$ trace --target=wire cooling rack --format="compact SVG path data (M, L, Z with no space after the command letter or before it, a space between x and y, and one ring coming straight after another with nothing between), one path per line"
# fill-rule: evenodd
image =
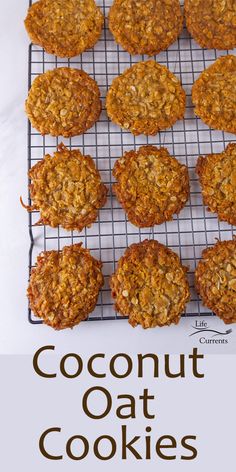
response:
M95 311L89 316L88 320L113 320L122 318L114 311L109 286L109 278L115 269L118 260L130 244L149 238L153 238L173 249L180 257L183 263L189 267L188 277L191 289L191 299L186 308L184 316L213 315L210 311L203 307L194 289L193 276L196 265L204 248L215 243L216 238L225 240L233 238L234 229L226 223L218 221L216 215L208 212L203 205L200 189L195 171L196 158L200 155L222 151L229 142L236 141L236 136L222 132L211 130L200 120L195 117L191 100L191 86L201 72L219 57L230 52L201 49L191 38L185 29L176 43L167 50L156 56L158 62L165 65L179 77L187 94L187 107L184 121L178 122L171 128L153 137L133 136L130 132L122 130L108 120L105 109L105 96L113 78L135 63L149 58L145 56L131 56L116 44L108 28L107 19L102 36L93 49L69 60L59 58L46 54L42 48L34 45L29 46L29 89L33 80L37 75L53 68L67 66L82 69L92 76L98 83L102 96L103 110L99 120L92 129L80 136L69 139L42 136L28 124L28 165L29 169L47 153L52 154L61 140L69 148L79 148L83 154L90 154L94 158L103 180L110 190L106 206L100 210L98 221L82 232L68 232L62 228L54 229L47 226L35 225L39 218L39 213L34 211L29 217L29 231L31 242L29 254L29 272L34 264L37 256L43 250L60 249L64 246L79 242L91 250L92 255L103 261L103 270L105 281ZM174 220L150 229L139 229L128 222L125 214L112 193L112 169L116 159L122 156L124 152L146 144L166 146L171 154L188 166L191 184L191 196L186 206ZM107 18L108 12L113 0L97 0ZM41 323L29 309L29 321L34 324Z

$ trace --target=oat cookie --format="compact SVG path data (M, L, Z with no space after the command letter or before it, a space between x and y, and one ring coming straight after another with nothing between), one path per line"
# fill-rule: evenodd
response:
M210 48L224 50L236 48L236 4L235 0L185 0L185 14L187 27L189 32L199 45L204 48Z
M236 144L229 144L226 149L226 150L218 154L212 154L205 157L199 156L197 163L196 171L199 176L202 192L204 204L208 206L210 211L217 213L220 221L225 221L233 225L236 225Z
M235 98L236 94L236 56L230 55L229 55L218 58L212 65L202 72L200 76L193 85L192 92L192 99L195 106L195 114L202 119L202 121L212 128L236 134L236 102Z
M113 185L113 189L119 201L126 212L130 222L139 227L148 227L163 223L165 221L171 220L174 213L178 214L185 204L189 196L189 180L187 167L179 163L175 158L171 156L166 148L157 148L153 146L142 146L137 152L133 151L126 152L124 156L116 161L113 171L114 176L118 182Z
M148 135L155 135L159 131L170 127L179 119L184 117L186 97L185 93L178 79L167 67L163 66L152 60L144 62L139 62L128 69L120 76L114 79L107 95L106 104L108 115L113 122L125 129L130 131L135 135L143 134Z
M37 129L42 135L49 134L56 136L70 137L81 134L93 126L100 116L101 108L100 92L97 83L84 71L65 67L52 70L38 76L33 83L26 101L26 112L33 127Z
M33 203L32 207L26 207L29 211L40 210L40 220L38 224L50 225L52 227L58 227L59 225L68 230L76 230L81 231L86 227L90 227L93 222L97 219L99 209L106 203L107 195L107 189L101 180L100 174L96 168L93 159L89 156L83 156L79 150L69 150L62 143L53 156L47 155L33 167L29 172L29 176L31 180L30 192Z
M116 41L120 45L131 54L146 54L150 56L157 54L162 51L167 49L177 39L181 32L183 27L183 17L180 5L179 0L115 0L109 12L109 27Z
M94 0L40 0L35 3L29 8L27 16L25 20L25 26L32 42L43 47L47 53L54 54L60 57L72 57L77 55L94 46L100 37L103 25L104 19L100 9L96 4Z
M115 300L115 308L122 315L128 315L130 324L134 327L139 324L144 328L168 325L179 322L181 314L190 297L190 293L189 286L186 275L187 268L182 266L178 256L171 250L158 242L154 240L146 240L140 243L131 245L126 251L123 257L119 260L117 269L111 278L111 283L112 295Z
M205 249L202 254L202 258L197 267L195 274L195 280L196 288L202 299L204 305L210 309L223 320L226 324L235 323L236 321L236 239L228 241L218 242L213 247Z
M65 247L60 252L56 251L47 251L43 252L38 256L36 266L32 270L27 294L29 299L30 306L36 316L42 318L43 322L57 330L71 328L87 318L89 314L93 311L96 305L99 292L104 282L103 276L101 271L102 263L91 256L89 250L82 248L81 243Z

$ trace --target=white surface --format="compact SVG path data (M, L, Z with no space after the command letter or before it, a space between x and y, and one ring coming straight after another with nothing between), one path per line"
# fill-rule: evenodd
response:
M1 148L0 163L0 220L1 224L0 239L0 268L1 274L0 285L1 289L0 342L0 353L28 353L34 351L39 345L56 343L64 350L78 350L83 353L95 352L103 349L107 352L133 352L142 351L165 352L190 351L193 345L199 345L196 337L188 338L193 323L193 319L182 319L179 325L174 327L144 331L140 328L132 329L126 321L83 323L72 331L55 332L46 326L33 326L28 323L27 316L27 302L25 294L27 285L28 269L28 256L29 240L27 228L28 222L28 217L25 211L20 207L19 198L21 194L26 195L27 179L27 122L24 110L24 101L27 95L27 84L28 70L27 57L28 39L24 29L23 20L25 16L28 4L28 0L9 0L1 5L0 29L1 51L0 100L0 143ZM219 352L225 353L235 351L235 329L227 345L201 345L202 351ZM215 318L209 318L210 327L224 331L228 328L219 320Z

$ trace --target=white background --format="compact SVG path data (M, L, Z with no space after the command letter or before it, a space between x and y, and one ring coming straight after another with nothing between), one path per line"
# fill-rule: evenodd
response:
M125 322L84 323L72 331L56 332L45 326L33 326L28 323L26 292L28 271L27 262L29 244L27 227L28 219L26 212L20 206L19 195L26 195L27 177L27 122L24 111L24 101L27 95L27 55L28 39L23 26L23 22L28 4L28 0L1 0L0 30L1 56L0 95L0 226L0 288L1 292L0 309L0 354L30 354L44 344L56 344L57 350L65 353L74 351L85 357L97 352L106 352L108 357L113 353L124 352L134 355L139 352L173 353L191 352L193 346L198 346L202 352L218 353L222 355L209 356L205 359L206 377L203 381L159 381L157 386L148 376L146 384L160 396L160 423L154 430L175 435L198 433L201 455L191 464L151 462L147 464L131 462L126 465L116 462L99 464L92 459L85 465L66 463L66 470L81 470L85 472L95 465L97 470L108 470L122 466L125 470L153 470L198 471L202 465L218 472L224 467L231 472L235 464L232 426L235 419L234 383L235 357L223 354L235 353L235 329L231 336L228 345L200 345L198 336L191 337L193 319L183 319L177 327L144 331L139 328L134 330ZM37 453L37 437L44 428L56 422L65 427L68 434L77 434L82 430L92 437L93 424L77 418L76 413L77 390L89 388L91 379L84 377L82 382L69 384L59 380L52 387L39 381L32 372L30 356L26 358L22 356L18 362L14 356L7 376L2 369L3 390L1 423L7 431L4 448L5 455L0 454L0 461L5 472L13 472L16 466L34 466L35 470L65 470L62 464L57 465L45 462ZM138 395L141 386L134 376L130 381L115 385L111 378L106 381L108 386L114 393L122 393L123 388ZM219 319L207 319L210 327L224 331L226 327ZM105 423L104 429L116 434L118 424L112 418ZM147 424L141 419L139 424L134 423L133 429L142 430ZM6 459L6 452L10 453L12 459ZM11 455L13 446L17 454Z

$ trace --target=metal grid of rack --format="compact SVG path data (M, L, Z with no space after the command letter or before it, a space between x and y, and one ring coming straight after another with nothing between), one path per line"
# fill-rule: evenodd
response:
M195 117L191 100L191 88L199 73L207 67L219 56L229 52L202 49L191 38L185 29L176 43L155 57L158 62L165 65L179 77L187 94L187 105L185 119L176 123L173 127L153 137L133 136L130 132L122 130L108 120L105 109L105 98L107 90L113 79L137 61L148 59L148 56L131 56L116 44L108 28L106 21L101 38L94 48L72 59L62 59L45 53L43 49L34 45L29 46L29 88L37 75L53 68L67 66L83 69L97 81L101 92L103 109L99 120L92 129L80 136L69 139L42 136L28 124L28 165L29 169L46 154L54 152L61 141L69 148L79 148L83 154L90 154L94 159L104 182L108 186L109 194L106 206L100 210L99 217L96 223L81 232L69 232L60 228L54 229L47 226L34 225L40 217L37 211L29 215L29 230L31 242L29 254L29 272L34 265L37 255L43 250L60 249L64 246L79 242L89 249L94 256L103 261L103 270L105 281L95 310L87 320L113 320L122 318L114 311L109 286L109 277L114 271L118 260L130 244L149 238L154 238L170 247L178 253L183 263L189 267L188 277L191 289L191 300L188 304L183 316L212 315L210 311L203 307L194 289L193 278L194 270L204 248L215 243L216 238L225 240L233 238L234 230L229 224L218 221L216 215L209 213L203 205L200 189L195 171L196 160L199 155L215 152L221 152L229 142L236 141L236 136L222 132L211 130L200 120ZM112 193L112 170L115 160L125 152L146 144L163 145L181 162L188 165L191 184L191 194L187 205L173 221L152 228L139 229L128 222L125 214ZM96 0L101 7L106 18L112 0ZM29 321L34 324L41 323L29 309Z

